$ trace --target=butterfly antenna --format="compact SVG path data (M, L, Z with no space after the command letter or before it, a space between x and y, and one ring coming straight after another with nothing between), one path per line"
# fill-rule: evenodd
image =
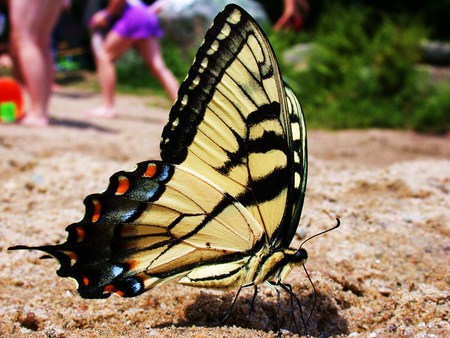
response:
M331 228L325 230L313 235L302 242L299 248L300 250L304 244L310 240L314 238L322 235L333 230L337 229L340 225L340 219L338 218L336 218L337 224Z

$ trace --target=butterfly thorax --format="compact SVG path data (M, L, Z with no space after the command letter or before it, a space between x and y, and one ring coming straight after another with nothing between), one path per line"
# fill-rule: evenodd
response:
M303 264L307 258L307 252L303 249L297 250L289 248L282 248L275 251L272 251L262 257L261 261L257 269L255 277L253 281L256 284L269 280L280 281L286 277L295 264Z

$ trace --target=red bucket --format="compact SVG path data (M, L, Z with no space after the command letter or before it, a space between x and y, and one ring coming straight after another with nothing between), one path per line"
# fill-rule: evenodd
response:
M23 99L21 89L19 85L16 80L10 77L0 77L0 122L5 123L9 123L14 122L23 117Z

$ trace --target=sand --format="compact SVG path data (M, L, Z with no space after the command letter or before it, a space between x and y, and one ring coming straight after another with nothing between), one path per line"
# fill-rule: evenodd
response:
M74 281L56 276L57 264L52 260L40 260L39 252L7 252L9 246L20 244L36 245L63 242L66 236L65 227L81 218L84 211L83 198L90 193L103 191L114 171L133 168L135 162L159 158L159 139L170 105L161 99L121 96L118 100L119 116L115 119L88 119L81 113L101 102L98 96L83 91L65 90L52 97L53 126L46 129L25 128L17 125L0 125L0 165L1 181L0 212L0 337L272 337L277 329L276 293L266 286L261 286L252 317L247 317L252 291L244 291L228 321L222 325L221 320L228 310L235 293L192 288L171 282L131 300L114 296L104 300L85 300L78 296ZM309 130L310 164L307 193L300 228L291 246L298 247L302 239L334 226L336 216L341 219L342 227L304 244L310 256L306 266L317 290L317 302L308 327L311 336L376 337L443 337L449 335L450 171L450 139L419 135L411 132L374 130L333 132ZM306 313L311 311L314 293L302 268L297 266L286 279L300 299ZM282 296L282 334L290 337L295 330L289 314L289 299ZM160 108L151 107L157 100Z

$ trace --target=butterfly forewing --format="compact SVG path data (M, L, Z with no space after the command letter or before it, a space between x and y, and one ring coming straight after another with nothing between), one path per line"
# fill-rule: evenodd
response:
M210 179L240 201L263 227L270 242L279 244L282 233L282 223L290 227L293 203L288 197L293 187L292 163L294 159L291 128L283 84L275 56L265 35L253 19L245 12L234 6L228 6L216 18L196 56L194 63L179 91L179 97L171 111L169 121L162 134L161 153L163 160L183 165Z

